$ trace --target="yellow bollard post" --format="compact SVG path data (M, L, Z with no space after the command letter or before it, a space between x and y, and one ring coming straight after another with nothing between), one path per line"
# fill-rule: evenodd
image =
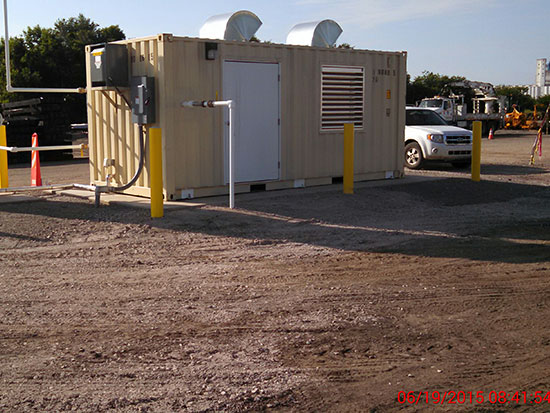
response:
M344 124L344 162L343 185L343 194L354 194L354 124Z
M9 183L8 182L8 155L6 150L0 150L0 188L8 188ZM0 146L7 146L6 126L1 124L0 129Z
M159 128L149 128L150 170L151 207L151 218L162 218L164 214L163 211L163 192L162 151L162 130Z
M471 177L472 181L479 182L480 180L481 146L482 126L481 121L473 121L473 138L472 149L471 172Z

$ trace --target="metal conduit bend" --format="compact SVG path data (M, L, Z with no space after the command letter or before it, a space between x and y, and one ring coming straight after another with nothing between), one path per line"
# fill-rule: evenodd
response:
M129 182L123 185L119 186L112 186L108 185L102 186L95 186L95 206L98 207L100 206L100 199L101 193L116 192L120 192L125 190L133 186L140 176L143 170L144 165L145 161L145 138L143 128L144 125L139 124L140 155L139 164L135 174Z

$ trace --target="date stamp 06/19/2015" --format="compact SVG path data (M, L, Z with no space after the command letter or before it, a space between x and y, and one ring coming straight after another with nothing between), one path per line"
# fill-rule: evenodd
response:
M524 405L547 404L550 408L550 391L517 391L513 392L499 391L458 391L448 390L446 391L399 391L397 397L398 403L414 405L425 404L441 405L444 404L479 404L506 405L520 404Z

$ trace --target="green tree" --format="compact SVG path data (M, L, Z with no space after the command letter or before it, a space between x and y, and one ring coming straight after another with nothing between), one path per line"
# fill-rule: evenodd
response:
M94 22L80 14L79 16L56 21L53 28L43 28L39 26L29 27L19 36L10 38L11 76L13 85L17 87L60 87L69 88L84 87L86 83L85 58L85 45L107 42L124 39L125 35L118 25L101 28ZM81 122L86 119L85 96L69 95L65 98L69 103L68 107L74 122ZM6 92L5 65L3 58L0 64L0 85L3 89L0 93L0 102L28 99L39 96L39 94L23 93L14 94ZM5 42L0 43L0 54L4 54Z
M407 104L414 104L424 98L431 97L444 93L446 90L446 86L451 83L465 80L465 77L457 76L449 76L437 74L432 72L424 71L422 75L416 77L411 83L409 75L407 79L407 93L406 100Z
M539 105L537 109L540 117L541 118L543 117L547 109L550 105L550 95L546 95L546 96L541 97L536 100L536 104ZM548 129L550 128L550 120L548 120L545 126L546 133L548 133Z
M536 100L536 103L543 106L545 109L549 104L550 106L550 95L546 95L546 96L541 97Z
M71 72L67 74L65 81L76 86L85 84L85 55L84 46L86 45L107 42L124 39L125 35L118 26L109 26L101 29L97 24L80 14L79 17L59 20L55 23L54 30L61 44L61 48L66 64L72 68Z
M498 96L502 96L506 97L506 106L509 112L513 105L517 105L519 111L532 110L535 102L534 99L527 94L528 88L523 86L513 86L499 85L495 87L495 91Z

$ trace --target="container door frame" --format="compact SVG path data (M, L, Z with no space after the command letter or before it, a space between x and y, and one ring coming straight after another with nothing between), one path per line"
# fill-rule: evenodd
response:
M275 65L277 68L277 123L277 173L276 177L272 178L252 180L248 181L238 180L237 171L235 174L235 183L256 182L262 182L277 181L281 179L281 155L282 151L281 146L281 66L279 61L273 61L251 60L234 58L222 59L222 67L221 86L224 100L229 98L225 93L225 86L226 76L225 71L226 63L253 64ZM228 141L228 128L225 127L223 138L224 156L223 160L224 176L224 181L226 184L229 182L228 163L229 156L228 155L229 148ZM228 123L227 112L224 111L223 122L226 127ZM241 108L237 100L235 103L237 117ZM234 138L238 139L235 129L234 130ZM235 152L234 156L237 157Z

